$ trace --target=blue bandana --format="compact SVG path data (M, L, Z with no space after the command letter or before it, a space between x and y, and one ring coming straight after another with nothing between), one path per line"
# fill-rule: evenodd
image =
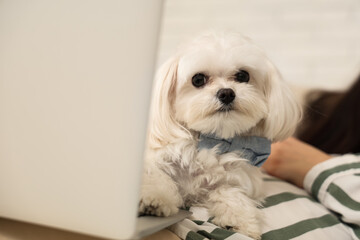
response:
M236 136L231 139L224 139L218 138L213 135L199 135L198 150L205 149L209 149L214 148L216 145L218 149L218 154L222 154L232 152L238 152L241 157L249 160L249 164L259 167L264 163L270 154L271 150L271 144L270 140L262 137L250 136Z

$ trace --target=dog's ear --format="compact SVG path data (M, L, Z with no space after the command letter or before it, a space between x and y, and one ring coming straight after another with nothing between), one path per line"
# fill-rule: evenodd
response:
M148 140L151 148L160 148L165 146L168 144L173 143L177 140L192 137L189 131L180 124L174 117L173 103L176 97L177 72L178 64L178 57L173 57L164 63L159 69L155 77L155 84L153 90L153 94L151 108L149 132Z
M265 93L266 99L268 103L268 115L265 121L265 135L274 142L282 140L292 135L294 132L298 123L299 123L301 116L301 108L293 93L292 92L285 82L284 82L280 73L274 65L268 60L268 72L266 88Z

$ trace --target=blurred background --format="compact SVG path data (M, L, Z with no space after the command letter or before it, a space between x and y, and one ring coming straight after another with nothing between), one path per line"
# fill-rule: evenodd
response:
M347 87L360 72L360 0L259 0L255 1L243 0L165 0L164 11L160 40L157 65L158 66L174 53L179 44L209 29L232 30L240 32L252 38L256 43L262 47L284 76L285 80L296 86L306 88L318 88L332 90L339 90Z

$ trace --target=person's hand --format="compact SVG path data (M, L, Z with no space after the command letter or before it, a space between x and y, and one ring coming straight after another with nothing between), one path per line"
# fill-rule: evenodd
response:
M264 164L263 167L269 174L279 178L290 182L300 187L303 187L303 181L308 171L314 166L319 163L331 158L331 156L312 146L294 138L289 138L284 141L272 144L271 149L271 153L268 159Z

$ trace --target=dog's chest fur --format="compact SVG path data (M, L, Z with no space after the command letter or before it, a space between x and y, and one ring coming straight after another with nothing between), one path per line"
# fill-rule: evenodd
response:
M161 167L168 175L172 177L177 184L181 195L187 205L201 204L206 199L209 191L216 189L219 185L233 187L237 187L243 189L246 194L250 196L257 195L258 189L253 184L259 185L259 169L248 164L246 159L242 159L236 153L217 154L215 149L206 149L198 150L196 140L184 140L182 142L167 146L162 153L164 157L157 159L162 159Z

